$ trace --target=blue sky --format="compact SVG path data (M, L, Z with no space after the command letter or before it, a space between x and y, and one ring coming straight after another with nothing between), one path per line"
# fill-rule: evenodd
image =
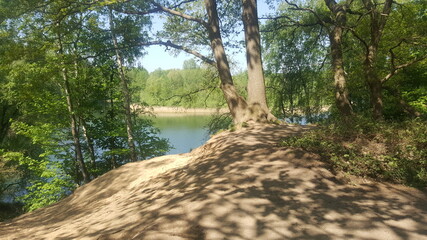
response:
M184 61L193 58L193 56L182 51L178 56L174 57L170 53L166 52L164 46L153 46L146 48L147 54L139 62L142 66L150 72L160 68L164 70L171 69L181 69ZM232 61L236 62L237 66L233 72L238 72L246 69L245 54L242 50L240 53L232 53ZM270 11L264 1L260 0L258 3L258 10L260 16ZM153 31L155 31L156 25L161 28L161 23L154 23ZM242 33L241 35L242 39L244 38ZM230 58L231 54L228 55Z

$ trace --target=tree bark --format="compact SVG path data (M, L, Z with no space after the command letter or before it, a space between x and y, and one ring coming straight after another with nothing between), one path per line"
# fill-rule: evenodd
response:
M208 17L208 22L206 26L209 34L209 38L219 74L221 82L221 88L227 103L235 125L240 126L244 123L253 122L266 122L277 119L269 112L266 101L264 80L260 50L259 30L256 11L256 1L248 4L247 14L245 18L256 18L256 19L246 20L247 27L245 27L245 35L249 36L247 42L249 51L248 55L248 72L249 80L248 87L249 105L245 99L238 94L236 90L233 82L229 65L225 52L220 31L216 0L205 0L205 6Z
M250 77L248 88L249 104L244 98L239 95L234 85L227 57L225 51L220 31L216 0L204 0L204 3L208 18L207 23L202 19L193 17L175 10L164 7L156 3L152 3L157 7L163 11L190 21L196 22L202 25L208 32L208 36L215 61L214 62L192 50L170 43L157 42L157 43L183 50L191 54L212 65L215 64L218 71L221 84L220 86L235 124L239 126L246 122L254 121L259 122L267 122L265 121L276 119L269 111L266 104L265 89L260 50L260 41L256 10L256 2L254 1L248 4L245 12L248 20L248 40L249 57L248 58L248 70Z
M422 114L419 112L413 107L406 102L402 97L402 96L401 92L397 89L391 87L387 87L385 86L382 88L386 90L390 93L397 98L397 101L400 107L404 112L412 117L420 117Z
M2 144L8 133L11 125L11 121L10 120L18 115L19 111L16 106L3 102L0 101L0 145Z
M85 164L82 152L82 149L79 137L79 132L76 115L74 113L74 108L72 100L70 86L69 87L69 82L66 76L67 75L65 69L63 69L64 87L64 91L66 96L68 111L70 115L71 129L74 145L77 163L79 167L82 174L84 183L86 183L90 182L90 177Z
M109 114L105 117L110 118L106 121L114 122L115 120L114 101L114 91L112 86L110 89L110 97L109 101L110 105L110 109ZM111 135L110 134L108 144L109 142L109 147L110 151L116 149L116 147L117 147L115 142L116 138L116 137ZM111 154L110 157L110 165L111 169L114 169L118 167L118 165L115 154ZM112 85L114 85L114 70L113 68L110 77L111 86Z
M247 115L248 106L247 102L239 95L234 85L228 61L223 44L219 26L219 20L217 10L217 5L215 0L205 0L205 6L209 21L208 19L207 27L209 35L209 38L221 82L221 88L227 103L234 122L236 124L240 124L247 121L249 116Z
M83 134L87 143L88 151L90 156L91 162L91 167L95 169L96 167L96 159L94 145L93 141L88 132L88 130L84 121L84 119L81 119L82 125Z
M73 102L71 94L71 91L67 69L63 60L62 63L62 68L61 72L64 83L63 88L66 98L67 103L67 107L69 114L70 120L71 130L74 146L76 161L83 178L83 182L86 183L90 182L90 177L85 164L82 152L82 149L79 137L79 132L77 120L77 116L76 116ZM58 32L59 54L62 59L64 52L61 35Z
M257 9L257 0L242 0L242 18L244 26L246 49L246 54L248 77L248 83L247 87L248 91L248 101L249 105L258 104L260 105L261 109L267 113L269 112L266 99L265 82L263 68L262 64L260 36L259 29Z
M383 109L382 86L381 79L379 79L378 75L374 66L374 62L376 61L371 58L376 55L375 51L373 51L368 54L364 63L364 70L365 80L369 88L370 92L370 98L372 110L372 114L373 118L378 120L383 118Z
M343 30L346 24L346 11L344 5L338 4L332 0L325 0L325 2L328 7L333 14L335 22L333 27L329 34L331 53L332 67L334 76L335 94L335 99L336 105L341 115L345 116L349 116L353 114L353 110L348 96L348 91L346 85L346 79L344 69L344 60L342 48L342 40Z
M382 85L382 82L378 75L376 68L376 61L379 45L385 25L386 25L388 15L390 14L393 0L385 0L382 12L378 11L376 5L370 0L363 0L364 8L369 12L370 20L370 41L367 47L364 64L365 76L365 80L370 90L372 113L374 119L382 119L383 117Z
M126 74L125 75L123 64L123 58L121 53L119 49L117 38L115 34L115 29L113 15L111 7L109 10L109 16L111 35L115 50L118 68L118 71L121 82L122 88L122 92L124 100L125 118L127 133L127 138L128 144L130 151L130 157L131 161L136 162L137 160L136 145L135 147L134 137L132 117L131 107L131 95L128 86Z

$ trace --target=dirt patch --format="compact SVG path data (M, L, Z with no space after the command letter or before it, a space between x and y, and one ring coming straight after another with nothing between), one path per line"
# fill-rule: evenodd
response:
M187 154L165 156L142 162L128 164L106 174L76 190L74 194L54 205L26 214L7 223L0 223L0 239L169 239L363 239L427 239L427 195L417 190L398 185L375 183L344 184L335 177L319 159L317 155L299 150L278 147L278 142L283 137L301 133L310 127L267 125L234 132L223 132L210 139L205 145Z

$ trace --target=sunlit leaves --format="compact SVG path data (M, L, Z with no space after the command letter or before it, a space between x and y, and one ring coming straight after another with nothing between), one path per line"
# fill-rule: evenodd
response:
M215 80L211 80L216 76L211 76L211 70L203 68L189 68L191 69L177 70L163 70L159 69L151 73L146 80L146 87L142 92L141 97L150 105L173 106L198 107L217 107L223 105L223 98ZM169 86L175 86L172 88Z
M114 152L118 165L128 162L128 151L125 138L126 132L123 121L123 103L115 64L114 49L111 39L111 31L106 20L107 6L113 8L117 28L113 30L118 37L120 50L124 53L127 63L131 63L143 53L139 44L147 38L146 30L149 25L149 18L141 16L122 14L123 10L142 10L148 6L147 2L99 1L38 1L22 1L19 14L9 14L14 17L2 22L0 30L0 80L2 87L0 94L0 102L2 109L6 109L7 115L2 114L2 138L6 134L5 141L0 144L9 159L13 159L28 187L27 194L21 200L27 202L27 209L31 210L58 200L70 192L81 181L76 164L70 129L70 114L76 119L79 140L82 144L86 163L93 160L89 155L89 140L97 152L94 159L97 164L90 165L92 173L101 174L111 169L112 165L104 164L105 168L97 167L110 160L108 156L102 156L102 152ZM140 150L141 159L160 154L168 149L168 145L156 136L150 124L143 124L136 130L142 137L137 139L149 143L155 148L146 151ZM73 107L71 112L65 96L70 96ZM0 4L0 11L6 10L3 6L4 0ZM30 8L27 6L30 2L35 4ZM68 81L64 81L64 73Z
M332 82L328 81L328 61L326 57L328 53L327 46L327 31L319 25L310 26L313 21L313 16L308 13L295 12L286 8L283 4L278 14L286 16L293 20L290 23L288 18L282 18L268 21L264 26L265 58L266 72L268 77L267 86L270 104L278 116L291 116L298 113L303 114L309 118L313 115L316 115L322 106L331 104L331 100L332 94L328 93L331 89Z

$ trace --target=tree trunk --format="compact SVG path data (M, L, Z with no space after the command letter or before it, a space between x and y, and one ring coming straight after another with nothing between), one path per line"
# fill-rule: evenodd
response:
M261 53L261 44L257 10L257 0L242 0L242 19L244 26L246 50L246 54L248 77L248 83L247 87L248 91L248 100L251 112L255 113L256 121L262 122L277 121L276 117L272 115L268 107L266 99L266 92L264 74Z
M208 18L207 28L209 33L209 38L219 74L221 82L221 88L227 103L235 125L240 126L244 123L251 122L267 122L271 115L268 110L265 98L265 89L263 77L262 66L260 59L261 55L258 53L259 56L258 63L261 67L261 71L256 71L256 65L252 69L254 72L261 73L261 78L258 78L251 73L251 77L257 80L251 80L249 96L252 102L248 105L244 98L239 95L236 90L233 82L229 65L225 52L220 31L216 0L205 0L205 7L207 12ZM253 44L254 39L250 39L250 43ZM253 62L257 61L254 58Z
M364 64L365 76L365 80L370 89L371 101L372 113L374 119L382 119L383 117L382 85L381 79L379 77L376 70L376 61L379 45L385 25L386 25L388 15L390 14L393 0L385 0L382 12L379 12L376 5L372 0L363 0L364 8L369 12L370 20L370 41L366 51Z
M84 117L79 117L80 121L83 132L83 135L86 141L87 145L87 149L89 153L91 161L91 167L95 169L96 165L96 160L94 146L93 142L87 130L86 123ZM74 47L74 52L75 56L74 61L74 77L77 81L78 80L80 76L78 60L78 56L77 43L75 42L73 43ZM76 101L77 108L81 106L80 105L79 101ZM97 176L92 175L93 179ZM82 86L76 86L79 88Z
M122 88L122 92L124 100L125 118L128 139L128 144L130 151L130 157L131 161L136 162L137 158L136 147L134 141L133 124L132 120L131 103L131 97L130 92L128 86L126 74L125 75L123 64L123 58L121 53L119 49L117 38L115 34L115 29L113 15L111 7L109 10L109 16L111 35L115 50L118 67L118 72L120 77Z
M248 101L249 105L255 104L259 104L264 111L269 112L267 105L266 99L265 88L265 82L261 54L261 49L259 29L257 10L257 0L242 0L242 18L244 26L246 49L246 54L248 77L248 83L247 87L248 91Z
M106 121L115 122L114 100L114 88L112 87L110 89L110 100L109 98L110 108L109 115L107 115L107 119L108 117L110 118ZM114 135L110 135L109 138L109 149L112 150L116 149L117 147L115 142L116 138ZM111 154L110 157L110 165L111 169L114 169L118 167L118 165L115 154ZM114 85L114 67L111 71L110 79L111 85L112 86Z
M370 98L372 110L372 115L374 119L382 119L383 117L382 85L381 80L378 76L375 65L376 61L379 44L381 37L381 32L379 22L379 14L376 9L371 9L371 36L370 43L367 50L365 57L364 66L364 72L365 80L370 90Z
M335 93L335 99L336 105L342 116L349 116L353 114L353 110L348 97L348 91L346 87L346 81L344 69L342 49L341 42L342 32L342 28L334 27L334 29L330 35L331 47L332 65L334 77Z
M383 111L382 90L382 85L381 80L378 76L375 69L374 64L372 57L376 56L376 53L372 52L370 52L366 58L364 65L365 79L370 91L370 99L372 110L372 114L373 118L378 120L383 118Z
M19 111L16 107L16 106L3 102L0 101L0 145L2 144L8 133L11 125L12 121L9 121L18 115Z
M342 48L342 41L343 29L346 24L346 12L343 5L338 4L334 1L328 0L324 0L330 10L333 14L335 21L334 26L329 35L331 51L332 63L332 67L334 76L335 94L335 99L336 105L341 115L345 116L349 116L353 114L352 107L348 97L348 91L346 87L346 79L344 69L344 64Z
M79 133L76 114L75 116L74 112L74 108L71 95L71 92L68 79L67 73L65 67L62 69L62 73L64 82L64 91L66 96L67 106L69 114L71 126L71 131L73 139L75 151L76 160L83 178L83 182L86 183L90 182L90 178L85 164L82 152L82 149L79 137Z
M90 155L91 162L92 168L96 169L96 159L94 147L93 141L88 132L88 130L84 121L84 119L81 119L82 124L83 134L87 143L89 155Z
M76 161L83 178L83 182L86 183L90 182L90 177L85 164L82 152L82 149L79 137L79 131L78 127L77 120L71 94L71 90L68 76L67 69L64 62L62 60L62 68L61 72L64 83L64 87L63 87L66 98L67 104L67 108L69 113L71 129L72 137L73 138ZM61 58L63 58L64 50L63 51L62 38L58 32L59 53Z
M216 2L215 0L205 0L205 7L207 12L208 18L208 26L209 38L219 74L221 82L221 88L227 103L234 122L234 123L238 125L243 123L247 121L249 116L247 115L248 105L246 102L237 92L234 85L228 61L223 44L219 26L219 21Z
M400 91L391 87L385 87L384 85L383 89L387 90L390 93L397 98L398 103L403 112L404 112L410 116L413 117L420 117L422 114L419 112L413 107L406 102L402 97L402 95Z

